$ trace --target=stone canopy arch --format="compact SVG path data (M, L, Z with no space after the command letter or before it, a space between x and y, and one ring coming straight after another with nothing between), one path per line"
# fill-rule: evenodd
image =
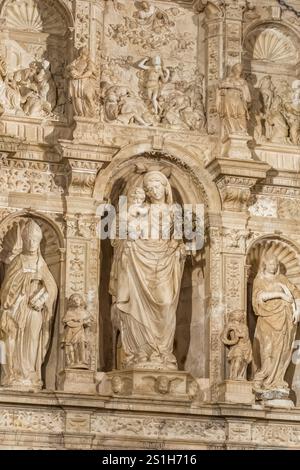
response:
M153 150L151 143L138 143L134 145L129 145L119 151L112 161L97 177L94 189L94 198L99 201L107 201L115 183L120 176L129 176L133 170L135 165L139 160L144 159L145 165L155 169L155 166L164 168L173 171L173 178L177 183L180 188L182 195L186 196L184 203L196 203L202 201L205 205L207 211L214 212L219 212L221 208L220 196L216 187L204 167L202 156L195 158L195 155L183 148L173 145L164 146L163 150ZM183 174L187 175L189 187L184 188L184 182L179 178L179 174ZM176 179L176 172L178 175Z
M64 0L43 0L41 3L45 15L49 10L56 16L46 23L46 28L50 28L50 30L44 30L44 32L53 32L54 27L57 31L61 24L55 24L55 20L60 17L67 28L74 26L74 19L72 13ZM42 26L38 17L33 14L31 18L27 18L28 2L26 9L25 2L16 4L15 0L2 0L0 7L0 18L7 20L7 17L16 15L20 12L21 16L20 21L15 23L16 30L22 26L22 21L30 20L33 30L38 31ZM38 0L30 0L32 6L38 8ZM41 14L40 9L36 12Z
M281 21L271 20L267 21L258 21L250 25L244 32L243 49L243 62L247 72L260 72L266 74L279 72L280 67L284 64L285 68L285 73L294 77L300 62L300 56L298 44L300 40L298 31Z

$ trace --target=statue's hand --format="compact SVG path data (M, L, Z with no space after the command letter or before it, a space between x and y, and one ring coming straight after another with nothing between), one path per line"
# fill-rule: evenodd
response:
M35 310L37 311L41 311L44 306L44 299L42 298L38 299L32 300L30 302L30 307Z
M296 324L300 321L300 310L299 312L296 308L293 313L293 323Z

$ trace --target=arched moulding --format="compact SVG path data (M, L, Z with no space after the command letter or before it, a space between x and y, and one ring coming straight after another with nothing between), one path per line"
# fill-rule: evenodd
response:
M281 266L281 272L287 276L293 283L300 285L300 252L298 247L292 242L279 236L278 237L272 236L266 236L253 242L248 251L246 262L247 266L249 266L249 282L252 282L256 275L260 267L261 262L266 255L273 255L277 257Z
M165 173L170 179L171 185L181 196L182 201L187 204L198 203L204 203L207 210L214 212L219 212L221 208L220 196L215 186L212 182L200 159L196 161L194 156L185 149L170 145L166 148L160 151L153 151L151 144L143 142L133 145L129 145L124 148L114 157L112 161L105 169L100 171L97 177L94 190L94 198L99 201L112 201L116 194L123 194L126 189L125 181L130 180L130 185L135 184L139 179L142 180L143 164L147 170L151 169L159 169ZM117 180L122 187L118 189ZM176 201L176 193L174 197Z
M113 173L107 187L107 196L113 204L116 204L119 195L129 195L135 187L142 185L143 177L147 171L161 171L169 180L174 193L174 202L190 204L198 202L207 203L206 199L199 188L192 181L191 175L184 173L183 169L168 159L168 156L161 156L157 159L149 154L144 154L136 157L134 161L121 163L116 172Z
M66 6L61 0L8 0L2 3L1 16L5 18L7 27L13 30L20 30L30 32L42 32L56 35L63 36L68 32L68 27L72 26L74 22L71 13Z
M60 248L64 247L63 236L60 230L52 220L39 213L35 212L20 211L20 212L9 215L0 223L0 262L7 264L10 262L11 258L15 256L18 252L20 241L19 236L24 224L29 218L33 218L41 227L43 234L43 239L41 243L41 251L49 266L56 266L60 260Z

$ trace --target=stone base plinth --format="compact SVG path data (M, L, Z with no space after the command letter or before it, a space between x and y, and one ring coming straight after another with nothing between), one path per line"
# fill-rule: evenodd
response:
M247 404L255 404L255 397L253 391L253 383L245 381L239 381L227 380L219 385L219 401L228 403Z
M130 370L116 370L106 374L103 374L99 380L98 390L99 394L108 395L138 396L151 397L160 399L164 397L171 398L177 398L191 400L196 396L195 389L198 388L198 384L191 375L183 371L132 369Z
M59 386L60 390L70 393L90 394L94 394L96 391L95 375L94 371L87 370L71 369L66 369L59 374Z
M87 118L75 116L74 118L75 124L75 128L73 134L73 139L78 142L85 143L90 143L95 144L98 139L97 128L98 120L91 118Z
M251 137L247 135L230 135L224 140L222 144L221 157L238 159L247 160L252 159L252 154L250 149L247 144L251 141Z
M277 389L279 390L273 389L275 390L256 390L255 397L258 403L264 406L267 406L275 408L285 408L290 409L295 407L294 402L289 398L290 394L290 390L286 389Z

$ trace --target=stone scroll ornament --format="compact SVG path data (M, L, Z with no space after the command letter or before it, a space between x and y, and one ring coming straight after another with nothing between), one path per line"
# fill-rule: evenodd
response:
M163 369L171 370L177 369L177 362L173 352L173 347L176 324L176 313L186 253L185 244L180 240L175 240L172 236L167 239L162 236L159 228L159 238L147 237L145 231L146 227L145 220L152 205L162 205L170 207L173 201L171 186L166 176L159 171L150 171L145 174L143 181L143 187L136 189L133 194L128 215L128 239L117 239L113 241L114 249L114 256L110 279L110 293L113 299L112 312L112 319L115 329L120 331L122 346L125 358L122 366L126 368ZM153 225L158 222L149 217L150 222L149 233L153 230Z
M42 388L41 368L49 347L51 327L58 290L54 279L40 251L40 245L43 235L41 228L35 221L29 219L22 230L19 226L20 237L21 247L18 254L13 257L7 267L1 288L0 305L0 338L4 342L6 355L5 360L1 367L1 386L13 389L38 390Z
M254 388L259 398L264 399L288 399L290 391L288 383L284 380L287 369L291 361L297 326L300 318L300 291L289 280L286 276L280 273L280 263L274 255L267 254L262 261L260 269L254 281L252 302L257 319L253 351L256 371L254 377Z

